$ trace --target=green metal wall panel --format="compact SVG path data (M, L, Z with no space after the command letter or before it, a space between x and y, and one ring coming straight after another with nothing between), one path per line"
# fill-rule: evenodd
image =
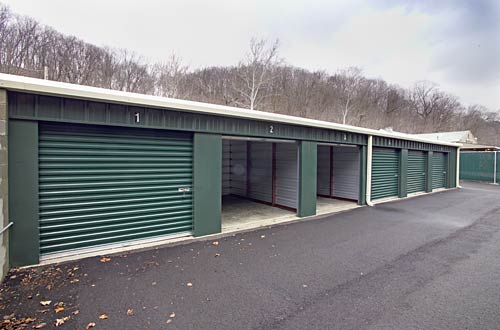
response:
M159 109L124 105L33 94L14 92L9 92L9 117L13 118L45 121L79 123L98 125L137 127L173 130L227 135L260 137L318 141L360 145L367 145L367 135L344 131L302 126L255 119L247 119L195 113L170 109ZM140 122L135 123L135 113L139 114Z
M9 165L8 170L9 180L9 213L10 219L14 224L10 229L9 244L10 262L12 266L22 266L31 265L39 263L38 196L38 122L32 121L26 121L10 120L8 125L9 133Z
M360 186L359 189L359 193L358 204L361 205L366 205L366 196L367 174L367 146L361 146L359 147L360 153L360 171L359 178L360 178L359 182Z
M432 192L432 188L433 182L432 178L433 160L432 162L433 156L433 151L428 151L426 154L426 171L427 175L426 182L426 192Z
M420 151L410 150L408 154L408 159L407 182L407 191L410 195L410 193L424 192L426 189L426 180L427 156L424 152Z
M317 146L316 142L302 141L299 144L299 181L298 204L298 217L304 217L314 215L316 214L317 192Z
M432 189L442 188L446 187L447 181L447 167L448 169L447 162L447 154L439 152L434 152L432 159Z
M448 153L447 160L448 174L446 188L454 188L457 186L456 181L457 177L456 173L457 169L456 167L457 157L457 149L453 149Z
M407 183L408 177L407 179L408 171L408 149L401 149L399 152L399 197L402 198L407 197L408 192L407 191Z
M220 135L199 133L195 133L194 138L194 235L197 236L207 235L221 232L221 202L222 188L221 184L222 176L222 139Z
M494 180L495 152L460 152L460 179L465 180L479 181L488 182L493 182Z
M391 197L397 197L399 194L399 152L397 149L383 148L373 148L372 163L372 177L371 196L373 200Z
M105 130L86 126L41 125L39 139L39 207L40 251L42 255L62 251L191 231L193 220L192 184L193 180L192 136L184 134L170 134L163 131L114 129L109 127Z

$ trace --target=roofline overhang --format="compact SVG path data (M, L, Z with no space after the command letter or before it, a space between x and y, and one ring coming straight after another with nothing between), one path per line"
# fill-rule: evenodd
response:
M96 101L116 103L128 105L139 106L196 113L209 115L258 120L270 122L336 130L375 136L421 142L430 144L460 147L461 144L424 139L401 133L399 134L335 123L267 112L185 100L168 98L143 94L126 92L94 87L60 82L27 77L0 73L0 88L11 91L31 93Z

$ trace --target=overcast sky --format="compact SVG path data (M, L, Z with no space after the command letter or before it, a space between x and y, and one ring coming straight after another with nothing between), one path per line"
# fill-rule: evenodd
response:
M245 55L251 36L270 39L279 38L281 42L281 55L289 64L313 70L322 69L332 73L341 68L358 65L368 77L379 78L406 87L419 80L429 80L438 84L441 89L456 95L466 104L480 103L494 110L500 110L500 0L412 0L401 1L379 0L366 1L350 0L276 0L239 1L235 0L172 0L168 1L90 0L81 1L55 0L0 0L17 13L28 15L64 33L74 35L94 44L133 50L152 61L165 58L174 51L191 68L216 65L234 65Z

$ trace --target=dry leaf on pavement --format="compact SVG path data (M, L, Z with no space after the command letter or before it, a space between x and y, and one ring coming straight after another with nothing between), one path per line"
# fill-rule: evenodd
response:
M51 301L49 300L47 301L42 301L39 303L43 306L46 306L51 304Z
M64 311L64 307L59 307L55 309L55 313L59 313L63 311Z
M105 263L110 261L111 259L112 258L102 257L100 260L101 263Z
M134 315L134 310L132 309L128 309L127 311L127 315L132 316L130 315Z
M218 241L214 241L213 243L212 241L212 245L217 246L219 245L219 242Z
M61 319L56 319L55 323L55 327L56 326L58 327L62 325L67 321L68 321L70 317L68 315L67 317L59 318Z
M169 317L171 318L175 318L176 314L174 312L170 314Z
M40 323L40 324L33 326L33 329L40 329L46 326L48 324L44 323Z
M96 326L97 325L93 322L92 322L88 323L88 325L86 326L86 330L90 329L91 328Z
M186 285L189 287L192 287L194 285L190 282L189 281Z
M108 319L108 315L106 314L101 314L99 317L99 319Z

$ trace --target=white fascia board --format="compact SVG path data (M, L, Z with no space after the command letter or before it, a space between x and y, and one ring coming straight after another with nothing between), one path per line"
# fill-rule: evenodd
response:
M317 120L266 112L219 105L140 94L66 83L0 73L0 88L13 91L43 94L48 95L122 104L165 109L238 118L268 121L269 122L290 124L309 127L323 128L369 135L443 145L458 147L462 144L444 142L421 138L401 133L393 133Z

